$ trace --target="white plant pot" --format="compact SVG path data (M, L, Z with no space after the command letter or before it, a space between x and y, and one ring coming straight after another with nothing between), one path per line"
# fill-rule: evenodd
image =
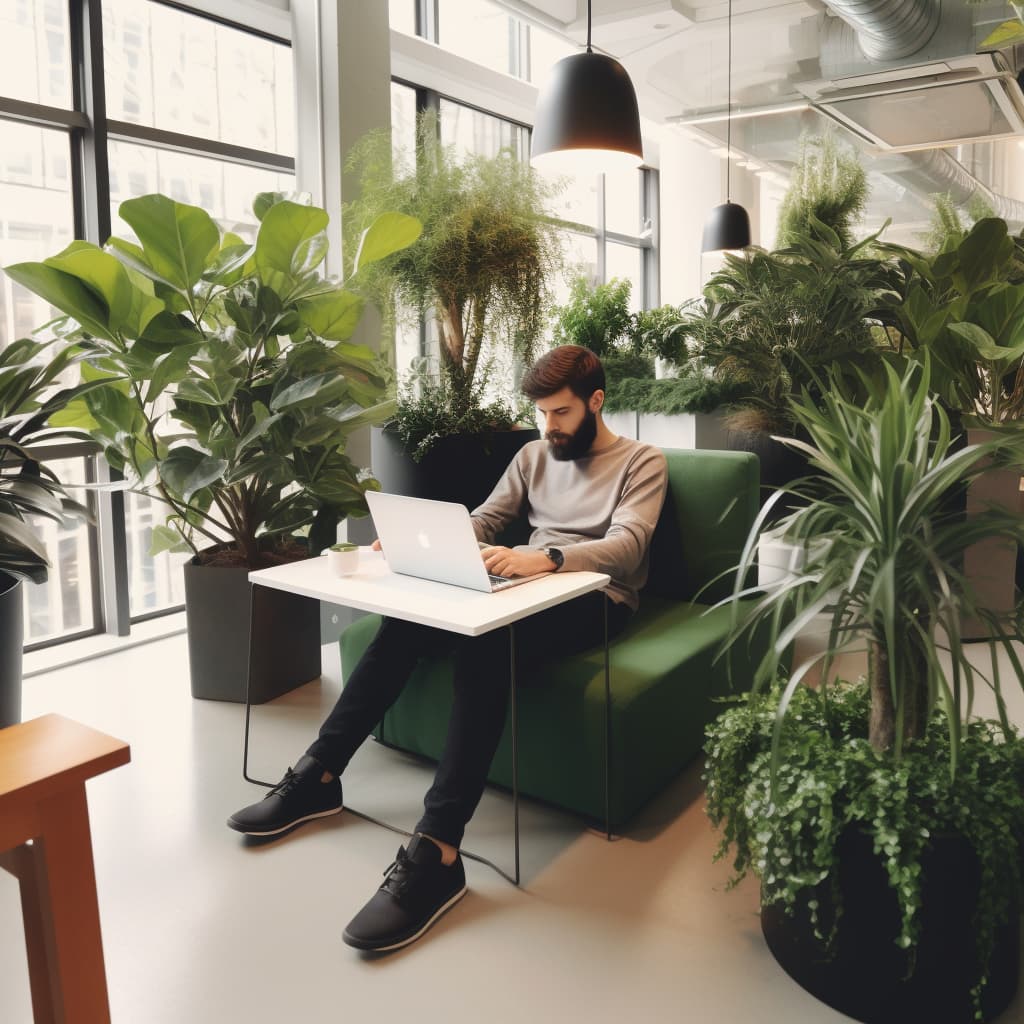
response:
M728 450L727 433L724 423L724 413L711 413L655 414L643 413L639 414L638 439L659 447L681 449Z
M606 425L614 434L636 440L638 437L637 426L638 414L633 411L623 411L602 414Z
M351 550L339 551L328 549L326 553L330 572L336 576L345 576L353 574L358 571L360 563L360 551L358 547Z

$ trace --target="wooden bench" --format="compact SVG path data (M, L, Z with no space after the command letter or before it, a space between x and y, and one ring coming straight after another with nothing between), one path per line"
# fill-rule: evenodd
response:
M61 716L52 714L0 730L0 865L19 879L34 1019L37 1024L104 1024L110 1019L85 785L86 780L130 761L130 748L126 743Z

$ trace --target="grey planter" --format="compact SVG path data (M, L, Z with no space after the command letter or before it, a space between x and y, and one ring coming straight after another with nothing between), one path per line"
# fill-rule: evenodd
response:
M244 703L249 662L250 589L254 602L251 698L253 704L263 703L321 676L319 603L312 599L260 587L251 588L246 568L206 567L190 563L184 566L190 675L193 698Z
M964 552L964 572L978 597L980 607L1002 616L1010 616L1016 605L1016 568L1017 546L1012 540L996 537L989 537L975 543ZM966 515L970 518L989 508L998 508L1017 514L1020 509L1020 470L1011 468L992 467L970 483L967 493ZM964 624L965 636L982 637L991 634L988 625L970 617ZM968 444L982 443L995 436L991 431L972 428L968 430Z
M0 572L0 729L21 721L22 683L22 656L24 639L23 610L23 582L8 573Z

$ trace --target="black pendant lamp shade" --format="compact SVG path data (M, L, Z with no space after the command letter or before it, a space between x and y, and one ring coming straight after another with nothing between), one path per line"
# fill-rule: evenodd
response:
M538 100L531 147L531 159L540 166L558 163L557 154L581 157L599 152L613 164L638 168L643 155L638 105L634 88L628 74L619 62L607 55L589 51L564 58L556 64Z
M728 54L727 63L727 91L726 202L712 210L705 225L702 244L702 252L745 249L751 244L750 222L747 211L740 205L731 202L731 122L732 0L729 0L727 31Z
M588 0L586 52L566 57L556 63L538 98L531 144L531 163L561 173L601 172L639 167L643 159L640 119L635 90L627 72L615 58L592 51L592 5Z
M748 213L742 205L728 201L712 209L704 228L702 246L702 252L722 250L736 250L748 247L751 243L750 223Z

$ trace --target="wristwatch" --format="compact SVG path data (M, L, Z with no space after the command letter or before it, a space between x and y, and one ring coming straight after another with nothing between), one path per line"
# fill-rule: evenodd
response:
M557 571L561 569L564 563L564 556L562 551L553 547L548 547L544 549L544 553L554 564L556 568L552 571Z

